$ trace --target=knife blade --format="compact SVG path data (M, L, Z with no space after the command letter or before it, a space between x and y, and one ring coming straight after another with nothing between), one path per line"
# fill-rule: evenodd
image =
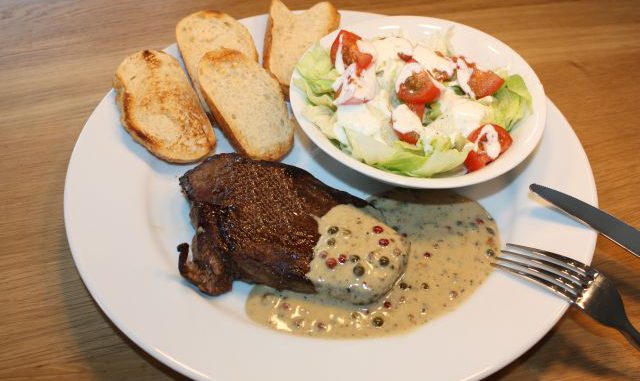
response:
M535 183L530 185L530 190L561 209L565 212L581 221L638 257L640 257L640 231L609 214L580 200L569 195Z

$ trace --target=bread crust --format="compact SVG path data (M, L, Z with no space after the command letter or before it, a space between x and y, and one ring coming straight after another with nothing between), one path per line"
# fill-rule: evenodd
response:
M263 67L270 71L271 51L272 47L273 33L273 22L272 9L276 0L271 0L270 10L268 15L267 24L264 41L263 48Z

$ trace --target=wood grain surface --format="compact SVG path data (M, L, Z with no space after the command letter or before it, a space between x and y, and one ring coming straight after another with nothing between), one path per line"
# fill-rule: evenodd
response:
M101 312L87 292L75 268L66 239L63 218L63 190L67 164L75 142L88 116L111 86L113 71L126 55L143 48L162 48L174 42L174 24L182 17L197 10L210 8L224 10L238 19L266 12L268 1L98 1L3 0L0 4L0 217L0 379L140 380L181 379L180 375L151 358L125 337ZM335 1L338 8L390 14L410 14L445 18L478 28L504 41L521 54L537 72L549 96L569 120L585 148L594 171L601 207L634 225L640 227L640 128L638 124L640 105L640 1L422 1L369 0L364 1ZM519 359L490 378L494 380L640 380L640 352L633 351L620 335L571 310L544 339ZM640 261L604 238L598 240L594 265L611 276L620 287L631 320L640 326ZM312 2L292 0L286 1L293 9L307 8Z

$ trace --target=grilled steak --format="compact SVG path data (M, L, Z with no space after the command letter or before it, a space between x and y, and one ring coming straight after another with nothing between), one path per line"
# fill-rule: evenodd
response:
M305 277L313 256L313 249L319 239L318 226L314 216L321 217L337 204L352 204L356 206L366 206L366 202L347 193L331 188L300 168L273 162L251 160L236 154L218 154L185 173L180 179L180 184L191 205L191 220L197 230L192 242L193 260L188 260L188 244L180 244L179 270L181 275L197 286L204 293L216 295L230 291L234 279L263 284L276 288L308 293L316 292L313 284Z

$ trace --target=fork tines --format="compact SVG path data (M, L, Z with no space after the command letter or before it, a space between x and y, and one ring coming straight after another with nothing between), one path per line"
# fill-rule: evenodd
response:
M546 287L561 296L573 302L579 298L583 291L594 279L597 274L596 271L580 262L570 258L546 251L514 244L507 244L501 256L497 257L494 266L516 274Z

